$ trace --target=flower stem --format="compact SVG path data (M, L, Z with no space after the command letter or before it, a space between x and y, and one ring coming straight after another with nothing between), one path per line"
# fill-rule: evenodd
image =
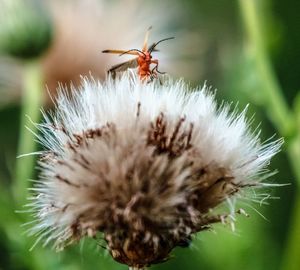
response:
M265 108L271 121L282 136L284 136L287 142L287 154L296 179L297 179L298 187L292 223L289 233L289 238L283 258L282 270L290 270L297 269L300 264L300 256L299 256L300 244L300 168L299 164L300 160L300 131L297 132L296 118L292 111L289 107L283 95L280 87L271 65L265 45L262 32L262 26L260 22L258 3L262 4L263 0L239 0L240 8L246 31L249 45L252 51L258 75L261 81L261 87L260 91L263 91Z
M34 152L36 148L36 144L32 135L31 132L25 129L26 124L29 122L28 117L34 122L38 122L40 118L40 109L42 101L42 76L39 61L34 62L29 62L25 64L24 75L24 86L22 98L22 106L20 124L18 152L18 155L26 154ZM32 176L35 158L32 156L27 156L22 158L18 158L16 164L16 172L15 181L13 187L13 193L17 207L22 206L26 200L29 178Z
M242 15L248 38L249 46L253 54L258 75L262 84L262 89L259 90L264 92L264 104L270 118L274 125L283 136L289 136L291 131L293 130L294 118L286 102L277 79L272 68L265 46L265 44L261 30L263 28L260 24L259 11L257 7L257 0L239 0ZM261 2L265 0L258 0Z

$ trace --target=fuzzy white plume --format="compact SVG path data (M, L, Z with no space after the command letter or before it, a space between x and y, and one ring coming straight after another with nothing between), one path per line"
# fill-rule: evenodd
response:
M175 246L185 246L190 239L192 234L207 228L213 223L223 221L229 213L219 214L213 210L223 202L238 195L242 196L242 191L248 188L258 186L273 155L279 151L282 140L262 144L257 135L251 133L245 116L246 108L242 113L230 112L229 106L217 107L214 95L205 85L201 88L191 90L182 80L176 81L167 78L162 85L158 82L142 83L133 72L128 71L115 81L109 78L104 83L85 77L79 90L72 89L71 95L62 88L58 97L55 112L44 115L45 123L37 125L41 134L37 137L45 149L39 162L41 169L40 178L34 188L35 195L31 204L37 223L31 230L33 234L37 233L48 242L53 240L56 247L63 246L84 236L96 236L97 231L103 232L111 254L117 261L139 268L164 260Z

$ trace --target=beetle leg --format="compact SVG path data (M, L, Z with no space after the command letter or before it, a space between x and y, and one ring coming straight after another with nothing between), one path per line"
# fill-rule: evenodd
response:
M155 71L160 74L164 74L167 72L162 72L158 70L158 60L151 60L151 63L154 64L155 64L155 65L152 70L152 73L154 73L154 71Z

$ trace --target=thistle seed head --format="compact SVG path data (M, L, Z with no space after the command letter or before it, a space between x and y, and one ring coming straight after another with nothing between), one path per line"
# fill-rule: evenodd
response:
M183 81L166 80L163 85L152 83L146 84L139 81L137 77L128 72L114 81L109 77L103 84L92 79L84 79L80 91L74 90L70 96L62 89L57 100L56 111L51 114L44 114L45 123L38 125L41 134L37 137L45 149L39 160L41 173L38 182L34 187L35 193L30 204L37 222L30 232L40 234L46 244L51 241L57 249L87 236L96 237L97 232L102 232L112 257L116 260L137 269L166 260L172 249L177 246L187 246L193 234L208 228L214 223L223 221L228 213L219 213L215 210L218 205L238 195L242 196L246 188L258 186L260 178L271 158L280 148L281 141L272 142L264 145L260 143L258 136L250 133L245 118L245 111L239 114L229 112L229 106L217 108L214 97L206 87L190 91Z

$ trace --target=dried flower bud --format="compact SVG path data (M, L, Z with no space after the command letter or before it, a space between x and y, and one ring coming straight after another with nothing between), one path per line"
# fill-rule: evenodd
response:
M190 92L184 82L168 80L162 85L154 83L141 83L136 77L125 74L114 82L110 77L105 83L85 79L79 92L74 90L71 99L63 90L58 96L56 112L49 117L45 114L45 122L38 126L42 134L38 139L46 149L40 159L41 172L39 181L34 189L36 194L31 205L38 223L32 229L32 233L38 233L49 242L53 240L55 248L59 248L78 240L85 236L95 237L98 232L102 232L112 257L116 260L136 269L166 260L172 249L177 246L187 246L193 234L208 228L214 223L226 219L226 213L218 213L215 209L218 205L238 194L242 196L244 188L260 186L259 180L271 158L280 148L281 141L261 145L257 135L250 134L245 118L245 111L240 114L234 113L230 114L227 106L217 109L214 98L206 87Z

